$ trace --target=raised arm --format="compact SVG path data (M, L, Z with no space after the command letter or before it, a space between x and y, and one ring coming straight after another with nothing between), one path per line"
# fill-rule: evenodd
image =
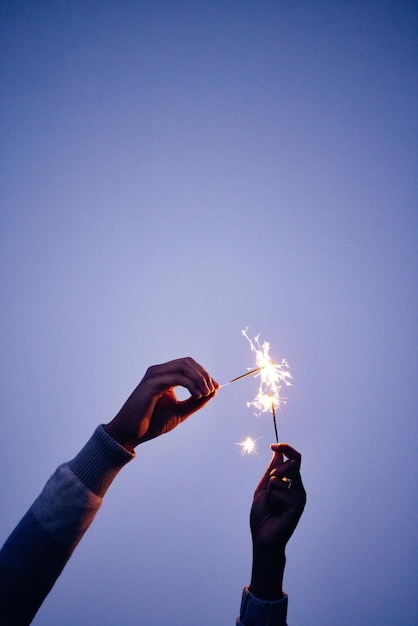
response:
M0 626L23 626L30 623L85 532L95 517L107 489L121 468L135 456L134 449L137 445L171 430L204 405L215 395L218 384L212 379L204 368L191 358L185 358L150 367L142 380L114 419L104 427L98 426L91 438L75 458L59 467L51 477L38 497L14 530L0 551ZM187 400L177 401L174 386L185 386L191 394Z
M271 462L255 491L250 520L253 548L253 558L251 582L250 586L244 590L240 617L237 623L247 626L286 626L287 598L283 591L282 586L285 563L285 548L297 525L304 509L306 501L306 494L300 475L301 454L286 444L275 444L271 446L274 454Z

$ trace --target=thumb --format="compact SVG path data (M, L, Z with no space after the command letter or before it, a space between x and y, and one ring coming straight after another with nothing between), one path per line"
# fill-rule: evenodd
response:
M200 398L196 398L192 396L187 399L183 401L178 401L178 412L179 416L182 421L188 418L192 414L199 410L205 405L213 398L217 391L215 391L206 396L201 396Z

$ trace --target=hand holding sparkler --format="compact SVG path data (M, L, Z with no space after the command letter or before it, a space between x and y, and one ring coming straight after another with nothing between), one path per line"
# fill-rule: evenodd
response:
M203 367L192 358L188 357L149 367L144 377L113 420L105 426L105 430L119 443L131 452L139 444L170 431L192 414L204 406L210 399L214 397L219 386ZM182 402L177 399L174 389L177 385L187 388L192 396Z
M273 444L271 447L274 453L273 458L255 492L250 518L251 529L253 544L253 564L250 591L253 595L262 600L278 600L283 596L282 584L285 561L285 546L293 533L303 512L306 501L306 494L300 474L301 454L286 444ZM285 462L283 455L288 458Z

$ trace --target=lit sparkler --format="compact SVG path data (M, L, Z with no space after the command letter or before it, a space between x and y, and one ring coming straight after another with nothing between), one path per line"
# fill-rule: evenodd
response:
M292 377L289 370L289 366L285 358L279 363L272 360L269 355L270 345L267 341L260 345L258 334L252 341L247 333L248 328L241 331L250 344L252 352L256 355L256 367L237 377L221 385L220 388L224 387L252 375L260 378L260 382L258 392L253 402L247 402L248 407L252 406L257 409L256 416L271 410L276 440L278 444L278 434L276 416L276 406L279 410L282 404L286 404L286 400L280 394L282 385L291 386ZM243 441L235 445L241 446L241 455L248 454L257 454L256 443L259 440L248 437Z
M268 411L272 412L273 421L276 439L278 444L278 435L275 408L280 409L281 405L287 403L280 395L282 385L291 386L291 382L292 377L289 371L288 362L284 359L279 363L272 361L269 355L270 345L267 341L260 345L258 334L252 341L247 333L248 328L241 332L249 342L253 353L255 353L257 369L249 373L257 372L256 376L260 378L259 389L254 401L246 403L248 407L254 407L258 411L257 415Z

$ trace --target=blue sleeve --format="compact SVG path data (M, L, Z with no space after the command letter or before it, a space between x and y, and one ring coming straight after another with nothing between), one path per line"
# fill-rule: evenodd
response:
M121 468L135 456L124 449L107 434L103 427L99 426L85 446L73 460L60 466L47 482L43 490L9 537L0 552L0 625L5 626L23 626L30 623L64 567L78 543L93 520L100 506L105 492Z
M279 601L261 601L250 592L247 586L243 592L240 611L240 616L236 621L236 626L286 626L288 598L285 593Z

